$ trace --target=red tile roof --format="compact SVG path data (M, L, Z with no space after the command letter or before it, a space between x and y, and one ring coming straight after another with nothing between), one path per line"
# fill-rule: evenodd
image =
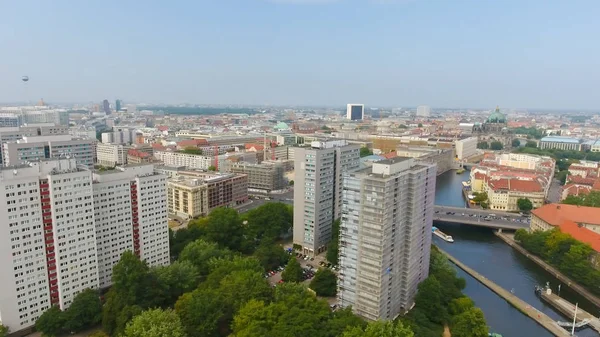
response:
M159 143L154 143L151 145L154 150L165 150L166 148L166 147Z
M592 186L596 181L596 179L594 178L586 178L576 175L569 175L567 179L569 182L577 184Z
M551 225L558 226L567 219L578 223L584 223L600 225L600 208L594 207L587 207L574 205L560 204L548 204L532 211L532 213Z
M576 240L589 244L596 252L600 252L600 234L597 233L582 226L579 226L575 221L565 220L559 227L561 231L572 236Z
M206 139L189 139L187 140L183 140L177 143L178 147L182 148L189 147L196 147L204 145L208 145L208 143Z
M397 157L397 152L395 151L394 151L380 155L386 158L387 159L389 159Z
M540 183L536 180L530 180L508 179L493 179L488 182L488 184L491 188L495 190L506 190L524 192L542 192L543 188Z
M136 157L145 158L150 157L150 154L146 152L141 151L133 149L129 149L131 150L128 150L128 155L130 155Z
M577 196L577 195L589 193L589 192L592 188L590 187L592 186L569 183L563 187L563 194L566 190L567 194L568 195L572 195Z

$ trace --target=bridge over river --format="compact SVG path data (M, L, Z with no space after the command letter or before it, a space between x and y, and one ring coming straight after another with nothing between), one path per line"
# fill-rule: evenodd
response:
M523 228L529 228L529 219L518 214L491 210L486 210L465 208L445 206L441 206L435 205L434 222L440 221L441 222L456 223L475 226L507 230L517 230Z

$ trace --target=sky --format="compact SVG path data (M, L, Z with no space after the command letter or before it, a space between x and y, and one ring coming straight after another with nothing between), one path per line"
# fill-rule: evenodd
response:
M33 101L43 98L47 102L97 102L119 98L126 102L167 103L291 105L344 105L348 103L363 103L372 107L429 105L435 107L469 108L492 108L498 105L509 108L600 109L600 0L308 0L95 0L83 1L61 0L0 0L0 102ZM25 84L20 80L25 74L31 79Z

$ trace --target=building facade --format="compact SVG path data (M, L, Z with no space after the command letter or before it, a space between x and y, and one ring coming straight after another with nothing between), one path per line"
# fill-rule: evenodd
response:
M352 306L354 313L366 319L373 320L383 319L390 320L407 311L412 307L419 283L428 277L432 225L435 195L436 171L435 164L420 163L411 158L396 157L373 163L372 167L353 172L345 172L343 184L343 205L339 243L340 269L338 285L338 299L343 307Z
M105 288L111 285L112 269L126 250L132 251L151 266L168 265L170 261L168 235L168 226L166 176L154 172L153 165L124 165L111 170L94 173L93 178L94 204L98 259L99 284L100 288Z
M127 163L127 149L121 144L97 143L96 148L97 164L109 167L113 167L117 165L123 165Z
M347 104L346 118L350 120L363 120L364 118L364 104Z
M304 254L316 255L324 251L331 238L332 224L334 220L340 218L342 203L342 172L359 169L360 163L360 145L348 145L346 141L339 140L326 142L312 142L310 147L299 147L295 149L295 165L293 240L295 244L301 246Z
M130 144L135 142L136 136L136 132L132 129L124 128L120 129L110 132L106 132L101 134L102 143L126 144Z
M552 149L567 150L580 151L582 150L583 142L581 139L568 137L554 136L546 136L548 137L543 137L540 141L538 145L540 149Z
M76 158L78 165L84 165L91 168L94 165L96 156L96 140L86 139L74 139L71 135L65 135L33 136L31 137L25 136L21 139L13 143L4 143L2 151L3 162L5 166L19 165L31 161L35 161L43 159L67 157Z
M154 151L154 157L158 160L163 162L167 166L185 166L192 169L201 169L206 170L210 167L216 165L215 157L211 156L197 155L179 152L167 151Z
M478 140L477 137L470 137L455 141L455 148L456 158L459 160L465 160L477 154L477 144Z
M284 176L285 172L285 169L283 164L275 162L270 162L264 161L263 163L259 164L238 163L231 166L231 172L245 174L248 176L248 188L251 189L270 192L276 190L281 190L287 187L287 182Z

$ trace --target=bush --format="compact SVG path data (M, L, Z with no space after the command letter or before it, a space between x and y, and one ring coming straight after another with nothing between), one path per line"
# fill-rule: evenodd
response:
M325 268L322 268L318 270L310 284L310 288L315 291L318 296L331 297L336 295L337 291L337 275L329 269Z

